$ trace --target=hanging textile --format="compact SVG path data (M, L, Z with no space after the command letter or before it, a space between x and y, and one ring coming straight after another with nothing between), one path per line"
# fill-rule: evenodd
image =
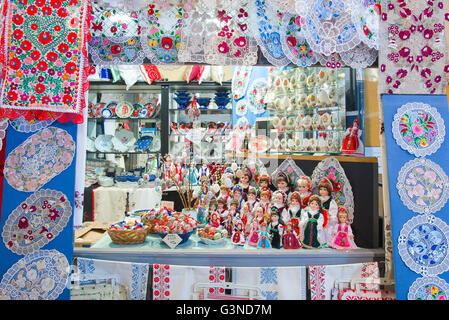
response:
M202 13L198 11L193 11L184 21L182 32L182 39L178 54L178 58L180 62L189 63L187 62L196 63L205 63L205 41L210 37L211 31L209 30L214 30L214 23L212 20L212 15L206 12Z
M279 23L282 21L282 13L273 9L270 2L267 0L250 0L250 15L251 27L254 36L264 57L272 64L276 66L284 66L288 64L289 60L284 53L282 48Z
M0 117L6 117L12 119L24 116L26 120L48 120L57 118L59 122L72 121L80 124L83 120L81 109L85 108L84 94L89 85L87 78L90 68L87 57L86 43L89 37L88 31L90 6L89 0L55 0L46 5L41 1L33 2L10 0L6 9L5 30L2 47L5 49L0 56L1 63L5 66L2 76L2 85L0 99Z
M89 42L89 52L95 64L104 66L122 64L143 64L145 54L144 53L140 43L141 28L139 26L139 15L137 11L121 11L120 9L106 8L94 5L92 13L93 18L91 22L91 39Z
M77 124L77 141L76 148L77 150L75 160L76 169L75 178L75 199L73 212L74 216L74 222L73 224L74 228L81 227L83 222L84 208L84 199L86 163L86 156L87 130L87 125L88 121L86 121L81 124ZM87 107L84 110L84 117L87 118Z
M364 43L369 47L378 50L379 48L379 30L380 10L381 6L380 4L380 0L351 0L351 13L352 21L358 33L360 40Z
M350 67L354 69L363 69L368 67L372 65L376 60L378 56L378 51L375 49L370 47L364 43L360 43L359 45L348 51L340 53L341 59L345 65Z
M410 94L446 94L447 75L449 68L447 64L447 54L445 34L445 20L449 22L449 15L445 14L445 6L442 1L412 1L399 4L383 2L380 26L381 42L379 57L379 93Z
M333 53L329 56L327 56L320 54L316 54L316 57L319 63L324 67L326 67L332 69L337 69L341 68L345 66L339 53Z
M253 65L257 63L258 55L257 57L258 50L257 43L251 35L249 28L249 2L252 0L235 0L231 1L218 1L215 9L214 16L216 23L213 30L208 39L205 40L205 62L212 65Z

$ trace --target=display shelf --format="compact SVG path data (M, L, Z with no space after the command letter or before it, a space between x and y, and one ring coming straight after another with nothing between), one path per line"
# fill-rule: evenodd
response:
M322 132L344 132L347 130L343 129L317 129L299 130L285 130L269 129L271 130L275 130L277 134L288 133L305 133Z
M117 117L105 118L93 117L89 117L88 120L93 121L91 120L104 121L118 120L123 121L141 121L151 123L156 123L161 121L160 119L152 118L121 118Z
M157 154L161 152L159 151L154 151L136 152L125 152L113 151L109 152L93 151L87 151L87 153L92 154L116 154L120 155L133 154Z
M232 114L232 109L199 109L202 115L203 114ZM183 111L187 113L188 109L178 109L172 108L168 110L170 111L168 112L179 112Z
M318 107L318 106L310 108L304 108L296 109L293 111L286 111L274 109L273 108L267 109L269 111L278 114L276 115L293 116L298 116L300 112L304 111L307 112L311 112L315 111L320 112L339 111L341 110L340 106L336 105L338 106L324 107Z

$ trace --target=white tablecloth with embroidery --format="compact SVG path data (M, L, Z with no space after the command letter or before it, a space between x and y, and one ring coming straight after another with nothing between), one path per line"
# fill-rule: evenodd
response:
M125 218L125 212L127 212L127 200L129 205L128 211L131 212L135 210L150 209L154 208L155 205L160 203L161 199L161 193L156 192L156 188L132 188L118 187L112 186L114 187L101 187L97 188L93 191L94 211L94 221L105 222L114 222Z

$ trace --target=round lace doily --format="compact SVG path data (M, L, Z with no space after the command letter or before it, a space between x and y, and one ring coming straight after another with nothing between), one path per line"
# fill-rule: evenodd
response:
M429 277L424 277L416 279L410 287L408 293L408 300L449 300L449 284L444 280L440 278L435 276Z
M42 121L34 121L36 120L27 121L23 116L13 120L9 120L9 125L14 129L19 132L29 133L38 131L49 126L55 121L54 119ZM2 138L1 136L0 134L0 138Z
M363 69L368 67L372 65L376 60L378 56L378 50L368 47L365 43L361 43L349 51L339 53L342 61L343 61L345 65L355 69Z
M252 84L250 85L248 90L249 110L255 114L260 114L266 111L266 105L264 99L266 91L266 87L267 83L265 78L259 78L254 80Z
M351 11L352 20L356 28L360 38L362 42L366 44L369 47L378 50L379 48L379 33L380 11L380 0L352 0Z

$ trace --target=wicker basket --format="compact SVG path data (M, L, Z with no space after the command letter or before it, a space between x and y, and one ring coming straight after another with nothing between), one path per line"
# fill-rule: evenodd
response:
M117 244L136 244L144 242L149 231L149 227L146 227L142 229L132 230L118 230L108 229L108 233L112 241L113 242Z
M155 219L151 219L145 216L143 216L141 217L141 221L145 226L149 227L148 228L149 233L155 234L156 232L154 230L154 224L156 220Z

